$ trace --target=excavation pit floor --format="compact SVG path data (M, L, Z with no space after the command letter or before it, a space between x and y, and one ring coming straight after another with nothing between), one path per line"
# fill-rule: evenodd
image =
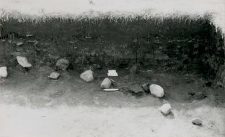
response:
M25 73L17 70L10 70L11 73L7 79L1 79L0 90L0 136L9 137L75 137L138 137L209 137L225 137L225 103L224 99L225 95L223 90L210 88L205 86L202 80L192 75L183 75L164 73L159 73L153 70L149 71L143 71L133 79L130 79L126 70L118 70L119 77L112 78L117 82L117 87L128 87L135 91L141 90L140 85L144 83L156 83L161 85L165 90L165 98L161 99L156 98L151 95L145 95L141 97L137 97L119 92L105 92L101 90L99 86L101 82L106 75L105 70L100 71L95 73L96 78L93 82L89 83L84 82L79 78L79 74L74 71L67 71L61 72L61 77L57 80L49 80L47 76L49 75L52 69L48 67L43 67L39 68L34 68ZM172 106L172 113L168 116L164 116L157 110L163 103L170 103ZM192 92L205 92L206 98L199 100L194 99L187 93ZM203 120L203 126L197 126L192 124L192 119L197 117Z

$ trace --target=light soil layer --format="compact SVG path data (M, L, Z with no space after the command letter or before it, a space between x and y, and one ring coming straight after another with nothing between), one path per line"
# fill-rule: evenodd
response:
M218 108L207 106L209 105L200 106L194 109L187 109L183 103L179 105L184 105L181 110L173 109L174 117L173 119L166 118L159 113L156 107L146 107L136 108L128 107L120 108L106 107L108 108L90 107L82 105L73 107L63 106L50 109L44 108L40 109L36 109L28 107L23 107L7 105L0 105L0 109L1 127L0 131L1 135L9 137L63 137L61 136L68 137L119 137L161 137L224 137L224 123L225 117L224 119L225 108ZM193 117L200 116L203 120L203 127L194 126L191 122Z
M124 94L120 92L103 92L100 88L100 84L106 75L107 70L95 72L96 79L90 83L86 83L79 79L79 74L74 72L60 72L61 76L59 80L55 81L49 80L47 77L52 70L46 66L39 69L34 69L27 73L14 70L10 70L11 75L6 79L1 79L0 90L0 136L9 137L89 137L154 137L225 137L225 113L224 92L210 88L202 87L202 83L200 79L190 75L186 76L164 73L159 73L153 70L149 71L143 71L133 79L128 78L126 70L118 70L119 77L113 78L117 83L118 88L126 86L135 91L141 90L140 85L146 82L159 84L165 89L166 97L161 100L150 95L146 95L137 98L128 94ZM188 91L196 92L204 90L208 97L202 100L194 100L188 96ZM172 113L168 116L164 116L157 110L161 105L169 102L172 106ZM203 119L203 127L195 126L190 122L196 117Z

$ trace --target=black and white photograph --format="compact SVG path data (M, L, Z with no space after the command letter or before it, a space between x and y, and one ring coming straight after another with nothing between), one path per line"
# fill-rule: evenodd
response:
M225 0L0 0L0 137L225 137Z

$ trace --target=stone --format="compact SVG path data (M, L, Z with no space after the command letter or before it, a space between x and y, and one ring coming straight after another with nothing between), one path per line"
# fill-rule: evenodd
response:
M106 89L110 88L112 83L110 79L109 78L105 78L102 82L101 84L101 88Z
M70 63L69 60L65 59L66 58L62 58L58 60L56 64L56 67L62 70L66 70L69 66Z
M150 93L149 86L149 85L150 84L146 83L141 86L144 91L144 92L149 93Z
M18 56L17 57L17 61L22 67L27 68L31 67L32 66L28 61L26 57Z
M156 84L151 84L149 88L152 95L154 95L156 97L163 97L164 95L164 89L160 86Z
M23 42L17 42L16 45L19 46L23 45Z
M171 111L172 108L170 104L168 103L163 105L159 108L159 111L164 115L168 115Z
M84 72L80 75L80 78L86 82L90 82L94 80L93 73L93 71L89 70L88 70Z
M199 126L202 126L202 120L198 118L196 118L192 120L192 124Z
M0 67L0 78L6 78L8 76L7 67Z
M29 37L34 37L33 34L28 33L27 35L26 33L26 37L31 38Z
M59 78L60 74L56 72L52 72L48 77L51 79L54 79L55 80Z

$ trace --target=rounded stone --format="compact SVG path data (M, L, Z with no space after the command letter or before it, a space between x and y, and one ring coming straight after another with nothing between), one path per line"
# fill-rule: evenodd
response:
M154 95L156 97L163 97L164 95L164 89L160 86L156 84L151 84L149 88L152 95Z
M112 83L110 79L109 78L105 78L102 82L101 84L101 88L106 89L110 88Z
M93 73L93 71L89 70L88 70L84 72L80 75L80 78L86 82L90 82L94 80Z

